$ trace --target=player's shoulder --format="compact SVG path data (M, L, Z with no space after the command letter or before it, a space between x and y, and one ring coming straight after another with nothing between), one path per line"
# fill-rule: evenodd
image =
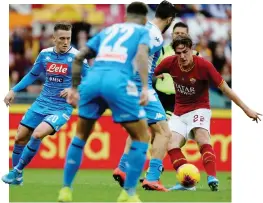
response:
M72 46L68 52L70 54L74 55L74 56L78 54L80 51L77 49L73 47Z
M149 30L150 35L155 38L158 39L159 42L162 43L163 43L163 37L161 32L159 28L153 23L149 21L148 21L145 27Z
M204 58L199 56L193 55L195 56L193 56L195 61L197 62L201 69L202 68L209 68L213 67L213 64L211 62Z
M52 52L54 52L54 47L47 47L49 48L42 49L40 53L44 54Z

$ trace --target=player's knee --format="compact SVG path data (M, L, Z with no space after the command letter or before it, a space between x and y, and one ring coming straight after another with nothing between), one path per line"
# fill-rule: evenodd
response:
M15 144L22 145L26 145L29 139L25 136L21 136L17 135L15 138Z
M172 135L168 143L168 151L176 148L182 148L185 144L186 143L186 139L180 134L175 132L172 132Z
M32 135L32 137L34 137L36 139L42 139L47 135L45 135L40 131L34 131Z
M200 128L194 128L193 130L195 139L198 145L201 146L205 144L210 144L210 142L211 142L209 133L206 129Z

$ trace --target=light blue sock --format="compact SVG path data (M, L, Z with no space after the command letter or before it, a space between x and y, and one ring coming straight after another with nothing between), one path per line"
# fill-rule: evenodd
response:
M118 167L121 171L126 172L126 167L128 156L129 155L124 153L121 158L119 163Z
M128 166L126 169L126 180L124 184L124 188L130 196L134 195L135 194L135 190L138 183L139 178L143 170L146 159L146 155L148 147L148 143L141 142L137 141L132 141L132 142L128 155Z
M23 150L25 146L26 145L23 145L15 144L13 149L12 158L12 166L13 168L17 165L22 154Z
M162 160L158 159L151 159L149 165L149 170L147 172L146 179L149 181L158 181L161 175L162 170L163 166L162 164Z
M69 187L73 186L72 185L73 180L81 164L83 156L83 150L86 143L85 141L75 136L72 141L68 149L65 163L64 168L64 186Z
M30 139L30 140L26 146L25 147L22 153L21 158L20 157L18 164L14 167L20 171L22 171L30 162L36 154L38 151L40 147L41 143L41 139L35 138L32 136Z

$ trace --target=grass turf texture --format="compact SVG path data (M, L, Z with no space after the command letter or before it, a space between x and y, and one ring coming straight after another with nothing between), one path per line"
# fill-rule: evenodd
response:
M26 169L24 172L24 186L10 186L9 198L10 202L57 202L58 192L61 187L63 179L63 171L54 169ZM231 174L226 172L222 172L217 175L220 183L218 192L211 192L208 186L205 173L201 173L201 180L197 187L197 191L175 191L164 193L165 192L147 191L143 190L139 185L138 189L138 193L142 202L231 202ZM116 202L118 196L121 190L118 184L112 179L112 170L80 170L77 175L73 187L73 202ZM175 172L171 171L165 171L161 178L163 184L168 187L173 186L176 182Z

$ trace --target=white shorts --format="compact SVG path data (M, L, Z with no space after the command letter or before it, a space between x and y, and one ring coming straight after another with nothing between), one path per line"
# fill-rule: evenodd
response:
M192 129L197 128L202 128L206 129L209 133L210 135L210 124L211 116L212 114L210 109L198 109L187 113L180 116L177 116L173 114L169 121L168 122L169 127L172 132L176 132L184 136L186 140L189 139L194 139L194 136L192 132Z

